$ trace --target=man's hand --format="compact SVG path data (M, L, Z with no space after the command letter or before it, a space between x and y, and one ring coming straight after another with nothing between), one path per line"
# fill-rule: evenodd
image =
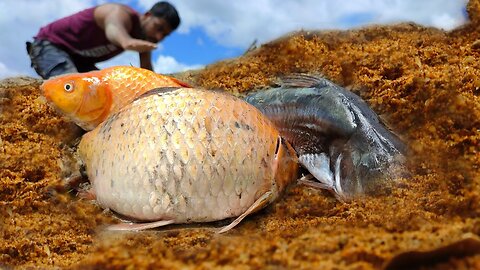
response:
M126 50L130 50L140 52L140 53L147 52L151 51L157 48L157 44L148 41L137 39L131 38L126 40L125 40L124 44L121 44L124 49Z

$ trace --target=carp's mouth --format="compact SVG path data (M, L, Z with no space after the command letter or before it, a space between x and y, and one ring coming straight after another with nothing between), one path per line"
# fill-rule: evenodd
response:
M61 116L65 116L71 119L73 119L73 114L74 116L75 112L70 112L70 113L65 111L56 105L55 102L51 101L53 100L47 96L42 96L38 98L40 100L47 103L49 107L53 109L57 115Z
M56 103L53 98L52 91L47 91L45 86L46 82L44 82L40 87L42 94L38 99L42 102L46 102L57 114L61 116L65 116L71 119L71 120L75 119L75 115L77 112L80 106L79 106L72 111L67 111L63 109L57 105L57 101Z

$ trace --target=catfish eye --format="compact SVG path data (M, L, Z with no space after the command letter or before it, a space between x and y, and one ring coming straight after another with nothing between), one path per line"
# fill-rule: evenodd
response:
M74 89L73 84L69 83L65 83L67 84L64 84L64 89L66 92L70 92L74 90L72 89Z

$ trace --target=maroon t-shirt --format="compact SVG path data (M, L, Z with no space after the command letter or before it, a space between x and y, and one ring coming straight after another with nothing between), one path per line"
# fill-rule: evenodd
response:
M123 49L111 43L107 38L104 30L97 25L94 18L94 11L96 7L93 7L53 22L41 28L39 32L35 38L41 40L47 40L63 48L76 59L83 62L92 63L100 62L111 58L121 53ZM131 10L132 28L130 35L136 37L133 33L137 32L140 27L139 14L134 10L128 7Z

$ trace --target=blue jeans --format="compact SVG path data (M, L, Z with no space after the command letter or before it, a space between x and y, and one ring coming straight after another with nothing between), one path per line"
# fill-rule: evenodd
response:
M27 51L31 60L31 65L35 70L43 79L47 79L53 76L70 73L86 72L99 69L93 64L78 63L71 55L61 48L46 40L35 40L33 43L27 42Z

